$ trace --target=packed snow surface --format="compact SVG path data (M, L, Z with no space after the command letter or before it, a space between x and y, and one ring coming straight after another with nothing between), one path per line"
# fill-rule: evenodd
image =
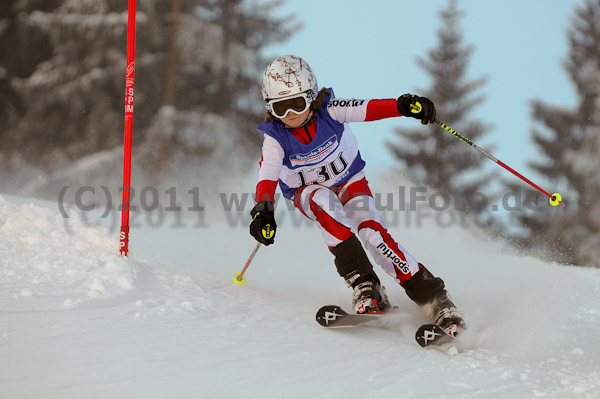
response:
M247 231L247 211L233 217L198 220L189 217L133 218L130 255L126 260L118 256L118 230L104 220L92 222L71 210L65 218L54 205L21 198L0 197L0 397L8 398L412 398L600 398L600 270L557 265L498 251L494 243L466 229L428 224L391 227L392 235L443 280L466 317L469 328L457 343L460 353L454 356L421 348L413 341L416 328L425 321L400 287L380 271L391 301L401 307L401 313L387 317L378 325L365 328L326 330L314 321L315 310L326 303L349 307L351 293L339 277L317 229L302 223L296 214L285 214L281 220L275 245L261 248L250 266L245 285L233 285L232 276L241 269L255 244Z

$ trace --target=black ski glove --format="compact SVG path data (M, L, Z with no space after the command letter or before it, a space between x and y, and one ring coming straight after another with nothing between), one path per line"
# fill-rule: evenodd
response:
M420 119L422 124L425 125L429 123L434 123L436 119L436 112L435 107L432 101L425 97L421 97L409 94L405 94L398 98L397 103L398 109L401 114L405 116Z
M274 203L271 201L261 201L256 204L250 213L253 219L250 225L250 234L259 242L265 245L273 244L277 227L274 216Z

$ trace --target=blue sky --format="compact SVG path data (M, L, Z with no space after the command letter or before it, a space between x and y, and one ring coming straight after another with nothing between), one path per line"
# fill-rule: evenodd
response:
M476 144L491 151L499 159L531 178L545 183L527 165L527 161L540 157L539 151L530 139L533 121L530 117L530 100L539 99L551 104L569 107L575 106L575 91L562 66L568 50L566 32L575 7L584 0L458 0L458 7L465 13L459 24L463 32L463 44L475 46L466 78L473 79L486 76L489 82L479 91L488 97L474 112L475 117L495 127ZM317 76L319 86L333 87L337 97L372 98L392 98L407 92L418 93L417 89L430 87L429 76L417 66L416 59L437 45L436 33L442 24L438 11L448 6L445 0L417 1L395 0L362 1L356 0L314 0L288 1L273 14L279 16L293 14L303 25L288 42L267 48L266 55L296 54L306 59ZM363 157L367 162L367 173L398 166L383 143L387 139L395 140L394 127L419 126L417 120L406 118L394 118L388 120L366 123L356 123L351 126L357 137ZM438 115L438 119L444 121L444 115ZM441 128L438 134L447 134ZM474 151L466 146L464 151Z

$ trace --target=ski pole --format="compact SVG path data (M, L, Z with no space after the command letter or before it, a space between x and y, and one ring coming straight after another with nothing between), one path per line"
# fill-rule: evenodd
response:
M539 191L549 197L549 202L551 206L555 206L559 205L566 206L562 199L562 197L560 193L549 194L549 193L507 165L474 143L468 138L437 119L433 122L447 131L466 144L470 146L485 156L492 161L503 167L514 175ZM410 107L419 112L421 108L417 105L411 104Z
M246 280L245 273L261 245L261 244L262 243L258 242L255 247L250 256L246 262L241 272L236 273L236 274L233 278L233 282L238 285L242 285L244 284Z

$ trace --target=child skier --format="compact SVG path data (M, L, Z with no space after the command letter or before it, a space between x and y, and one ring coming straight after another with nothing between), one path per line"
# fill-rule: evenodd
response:
M446 292L443 280L431 273L390 236L375 205L374 199L363 171L365 164L358 149L356 140L347 123L370 121L402 115L420 119L422 124L433 123L437 114L434 105L428 98L405 94L397 99L335 99L332 89L323 88L319 91L316 78L307 62L298 56L289 55L276 58L265 69L262 82L262 93L266 109L265 120L257 129L264 137L256 193L256 204L251 212L250 234L265 246L274 243L276 224L274 216L274 194L278 183L285 197L294 201L295 205L304 215L318 224L326 244L335 257L334 262L339 274L353 290L352 303L353 310L358 313L384 312L391 307L387 296L357 236L378 264L404 288L407 294L423 311L425 315L451 335L456 335L464 326L463 319Z

